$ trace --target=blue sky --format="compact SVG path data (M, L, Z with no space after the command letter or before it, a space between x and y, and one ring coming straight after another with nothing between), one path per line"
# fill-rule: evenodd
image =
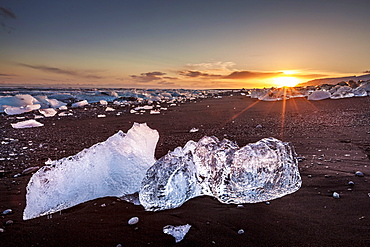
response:
M359 75L370 69L370 34L369 30L370 16L370 1L365 0L277 1L238 1L234 0L224 1L210 0L164 1L144 0L134 1L102 1L66 0L62 1L2 0L0 4L0 18L1 23L0 44L2 48L0 59L0 84L59 85L79 85L135 87L194 88L225 88L258 87L273 85L276 77L285 76L284 71L302 81L323 77L329 77L347 75Z

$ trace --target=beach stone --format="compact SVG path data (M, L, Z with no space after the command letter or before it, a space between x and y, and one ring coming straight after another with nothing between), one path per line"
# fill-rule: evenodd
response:
M364 177L364 174L360 171L356 171L355 174L356 176L360 177Z
M129 219L128 224L130 225L134 225L138 223L139 222L139 218L137 217L133 217Z
M9 220L5 222L5 225L11 225L15 222L13 220Z
M7 215L7 214L11 214L13 212L12 209L7 209L3 211L2 214Z

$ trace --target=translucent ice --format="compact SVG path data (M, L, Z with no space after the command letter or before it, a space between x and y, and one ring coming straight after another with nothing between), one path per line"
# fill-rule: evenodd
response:
M267 138L240 148L234 143L228 140L219 141L216 137L209 137L205 136L197 143L189 141L183 149L179 147L160 159L149 169L143 181L139 194L140 201L146 210L154 211L175 208L194 197L202 195L208 195L216 197L221 203L232 203L236 204L253 203L272 200L297 191L302 186L295 153L291 146L274 138Z
M83 101L76 102L71 105L73 108L77 107L81 107L89 104L87 100L81 100Z
M45 109L40 109L39 112L46 117L52 117L56 115L57 111L53 108L49 108Z
M131 129L126 134L121 131L112 136L105 141L88 148L73 156L68 157L52 162L38 170L31 178L27 186L26 203L26 207L23 214L23 219L25 220L52 213L65 209L86 201L101 197L110 196L115 196L119 197L137 192L140 188L140 184L144 176L146 171L155 161L154 155L155 149L159 136L157 131L149 128L146 124L139 124L135 123Z
M176 243L182 241L185 236L190 229L191 227L191 225L188 224L184 225L176 226L168 225L163 228L163 232L166 234L172 235L175 239Z
M7 106L4 110L5 113L9 115L16 115L21 114L35 110L40 109L40 104L35 104L33 105L29 105L17 107L18 106Z
M37 120L26 120L24 121L19 122L15 123L12 123L11 126L16 129L29 128L37 127L41 127L45 125L41 123L36 121Z
M313 93L308 96L308 100L321 100L330 98L331 94L331 93L327 91L317 90L319 91L314 91Z

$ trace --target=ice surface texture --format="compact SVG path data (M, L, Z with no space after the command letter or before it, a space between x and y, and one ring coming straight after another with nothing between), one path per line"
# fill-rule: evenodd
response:
M191 227L191 225L188 224L184 225L176 226L168 225L163 228L163 232L166 234L172 235L175 239L176 243L182 241L185 236L190 229Z
M41 123L40 123L35 120L26 120L24 121L23 121L15 123L11 123L11 126L16 129L29 128L37 127L41 127L45 125Z
M255 203L275 199L297 191L302 184L295 153L291 146L274 138L267 138L240 148L235 143L225 139L221 142L215 137L205 136L197 143L189 141L183 149L179 147L157 161L148 171L143 181L139 194L140 201L146 210L155 211L178 207L191 198L202 195L215 196L220 202L230 204Z
M110 137L105 142L99 143L73 156L67 157L53 162L49 165L43 167L32 176L27 186L26 203L26 207L23 214L23 219L25 220L52 213L65 209L86 201L101 197L110 196L115 196L120 197L125 195L132 194L139 191L141 182L147 170L155 161L154 155L155 149L159 136L157 131L149 128L146 124L135 124L126 134L121 131Z

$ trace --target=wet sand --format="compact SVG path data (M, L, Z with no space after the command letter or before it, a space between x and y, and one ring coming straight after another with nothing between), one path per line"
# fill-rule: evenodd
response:
M116 117L117 112L126 109L118 109L114 112L105 112L102 106L74 109L74 116L45 118L37 121L44 123L45 127L26 129L12 129L10 124L19 121L12 117L0 115L1 158L6 158L0 161L0 213L9 208L13 210L12 214L1 216L0 227L5 230L0 235L0 246L116 246L120 244L124 246L370 246L370 188L368 178L370 174L370 97L335 100L311 101L301 98L275 102L263 102L241 96L225 97L221 99L204 99L174 107L159 115L134 115L126 113ZM55 214L26 221L21 220L25 202L25 190L31 174L14 178L14 175L31 166L42 166L49 157L53 160L76 154L83 149L105 140L119 130L127 132L133 122L146 123L150 127L159 131L160 137L156 152L157 158L190 140L197 141L205 135L215 135L220 139L227 138L236 142L241 146L271 136L291 143L302 160L299 164L303 183L301 189L290 195L266 203L246 204L241 208L236 205L222 204L210 197L200 197L192 199L179 208L157 212L147 212L141 207L110 197L93 200ZM184 240L176 244L173 237L162 232L164 225L185 225L193 225ZM130 227L126 222L134 216L140 217L139 224ZM338 192L341 198L333 199L332 192ZM355 176L356 171L364 172L364 177ZM97 118L97 114L107 114L106 118ZM191 128L198 128L199 132L189 133ZM244 234L238 234L238 229L244 229ZM349 186L348 181L353 181L355 186ZM5 223L12 219L12 224ZM32 117L32 113L25 116Z

